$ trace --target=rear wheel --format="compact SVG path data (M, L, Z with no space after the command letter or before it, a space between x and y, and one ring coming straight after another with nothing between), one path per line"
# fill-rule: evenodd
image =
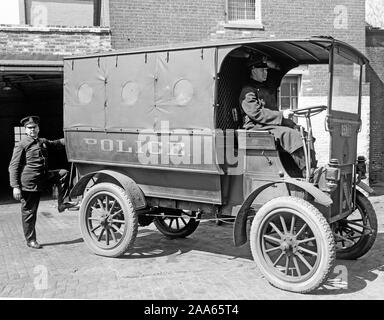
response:
M163 209L163 216L156 216L154 220L154 224L161 233L168 237L173 238L181 238L186 237L193 233L197 228L200 222L196 220L197 216L195 211L191 211L177 209Z
M280 197L272 200L263 205L257 213L252 223L250 235L250 243L253 257L258 267L272 285L287 291L303 293L309 292L317 288L325 282L333 266L335 259L335 244L331 229L325 218L315 207L305 200L294 197Z
M112 183L101 183L95 185L85 194L81 205L79 218L82 235L87 246L96 254L109 257L117 257L125 253L134 244L138 229L138 222L137 215L129 196L124 189Z
M346 218L335 223L334 227L334 231L336 243L336 251L338 259L342 259L351 260L356 259L362 256L370 250L374 243L376 238L378 225L377 224L377 217L374 208L368 199L359 191L356 192L356 210Z

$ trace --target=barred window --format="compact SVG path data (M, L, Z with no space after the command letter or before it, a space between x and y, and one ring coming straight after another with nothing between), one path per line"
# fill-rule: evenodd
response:
M249 23L253 24L257 23L257 24L261 23L261 0L227 0L227 22L232 23Z
M19 127L14 127L14 142L16 143L20 141L21 141L22 138L25 134L25 127L23 126L17 126Z

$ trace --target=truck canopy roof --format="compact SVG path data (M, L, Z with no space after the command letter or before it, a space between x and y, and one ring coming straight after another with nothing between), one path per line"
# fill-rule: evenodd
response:
M279 56L278 60L286 60L296 64L324 64L328 63L329 57L329 50L332 45L348 53L351 57L355 57L359 64L365 64L369 62L366 56L357 49L345 42L326 36L313 36L315 37L292 39L264 39L246 38L230 40L210 41L204 41L165 45L159 46L152 46L119 50L114 50L106 52L93 54L67 56L63 60L74 59L81 59L93 57L100 57L133 54L170 51L174 51L209 48L228 48L232 47L234 49L241 46L256 50L261 54L267 55L272 58Z

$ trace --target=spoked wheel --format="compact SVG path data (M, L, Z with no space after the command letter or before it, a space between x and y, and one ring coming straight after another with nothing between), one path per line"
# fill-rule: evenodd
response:
M357 191L356 198L356 210L346 218L333 224L336 244L336 250L337 258L349 260L356 259L362 256L370 250L374 243L376 238L378 225L377 224L377 217L374 208L368 199L359 191Z
M83 238L88 247L96 254L109 257L117 257L125 253L133 244L137 234L138 226L137 215L134 209L132 202L124 189L112 183L100 183L92 187L85 195L80 208L80 226Z
M172 238L182 238L187 236L191 234L195 231L198 226L200 221L196 220L197 217L196 212L192 211L183 210L175 209L163 209L163 216L159 216L155 217L154 222L155 225L160 232L166 236Z
M331 229L325 218L315 207L305 200L294 197L280 197L272 200L263 205L257 213L252 223L250 235L250 243L253 257L260 270L271 284L284 290L302 293L309 292L317 288L325 282L333 266L335 259L335 244Z

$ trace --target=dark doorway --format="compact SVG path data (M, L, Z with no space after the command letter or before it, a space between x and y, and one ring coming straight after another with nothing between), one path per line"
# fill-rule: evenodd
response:
M51 140L58 139L63 137L63 77L61 72L44 74L44 73L25 74L9 73L0 73L0 140L2 156L0 159L0 202L10 200L11 190L9 183L8 167L12 154L15 142L23 135L22 129L20 126L20 119L29 115L36 115L41 118L40 131L39 137L44 137ZM49 155L49 166L51 169L60 168L68 168L68 164L65 152L64 151Z

